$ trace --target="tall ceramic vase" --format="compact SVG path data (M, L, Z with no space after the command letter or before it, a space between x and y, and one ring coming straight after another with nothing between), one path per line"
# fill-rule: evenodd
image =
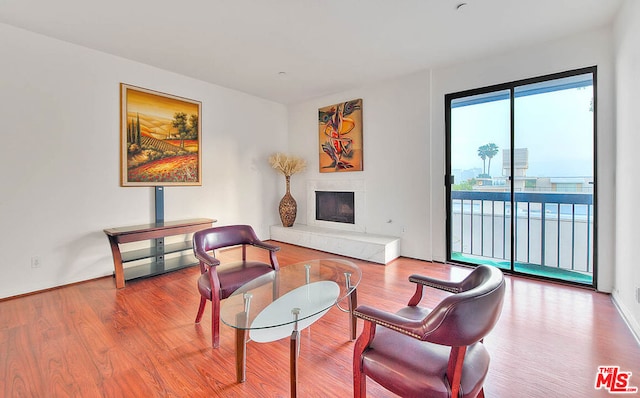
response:
M296 217L297 211L297 204L295 200L290 193L290 176L285 176L286 180L286 192L284 196L281 200L279 206L279 211L282 223L284 227L289 227L293 226Z

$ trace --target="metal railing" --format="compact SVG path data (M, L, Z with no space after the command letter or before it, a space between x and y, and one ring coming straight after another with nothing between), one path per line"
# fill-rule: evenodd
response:
M515 192L515 216L514 225L515 261L588 273L593 273L593 195L581 193L549 193ZM512 217L511 194L507 192L463 191L451 191L452 219L451 225L452 241L452 251L492 259L511 260L511 240L510 236Z

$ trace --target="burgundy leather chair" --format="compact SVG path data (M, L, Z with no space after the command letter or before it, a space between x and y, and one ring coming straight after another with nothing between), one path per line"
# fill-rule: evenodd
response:
M358 306L353 314L365 321L363 331L355 343L353 364L354 397L366 397L366 380L367 376L388 390L402 397L484 397L483 385L489 366L489 354L481 340L494 328L501 313L505 289L504 276L498 268L480 265L460 282L445 281L413 274L408 280L417 284L415 293L406 307L393 314L366 306ZM447 297L431 310L418 306L425 286L454 293Z
M201 297L200 303L195 322L199 323L203 315L207 300L212 301L212 344L215 349L219 347L220 300L227 298L236 290L246 283L260 276L280 268L275 253L281 249L258 239L252 227L248 225L230 225L232 226L215 227L195 232L193 236L193 247L194 253L200 264L201 275L198 280L198 287ZM242 246L242 256L240 261L223 264L215 257L215 250L233 246ZM246 251L247 244L249 245L269 251L270 265L264 262L247 260Z

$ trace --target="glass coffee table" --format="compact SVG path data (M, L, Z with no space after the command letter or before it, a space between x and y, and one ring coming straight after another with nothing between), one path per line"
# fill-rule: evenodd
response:
M246 344L248 340L259 342L268 342L278 340L286 337L290 337L290 371L291 397L297 397L298 360L300 347L299 339L300 331L318 320L335 305L343 311L349 313L349 324L350 340L356 340L356 319L353 315L353 310L357 305L357 293L356 288L361 278L361 270L351 261L340 259L317 259L280 267L279 271L274 271L258 278L244 285L222 302L220 318L223 323L236 329L236 373L238 382L244 382L246 378ZM339 306L342 301L347 301L347 309Z

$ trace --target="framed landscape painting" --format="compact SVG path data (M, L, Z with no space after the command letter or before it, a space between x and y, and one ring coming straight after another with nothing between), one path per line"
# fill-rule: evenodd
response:
M319 169L320 173L355 171L363 171L363 138L362 115L362 98L327 106L319 109L318 115L319 119Z
M121 83L121 186L187 186L202 185L201 175L201 103L196 101Z

